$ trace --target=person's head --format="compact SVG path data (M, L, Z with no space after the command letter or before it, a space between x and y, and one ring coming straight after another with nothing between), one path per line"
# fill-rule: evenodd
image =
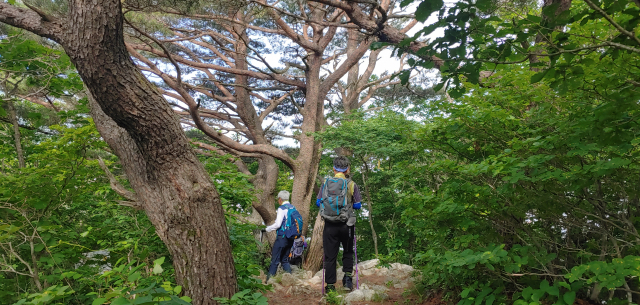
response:
M279 192L277 196L279 205L280 204L283 204L284 202L289 201L290 195L289 191L283 190Z
M349 159L343 156L339 156L333 159L333 166L334 174L341 173L339 172L346 174L344 175L349 175L350 173L350 163Z

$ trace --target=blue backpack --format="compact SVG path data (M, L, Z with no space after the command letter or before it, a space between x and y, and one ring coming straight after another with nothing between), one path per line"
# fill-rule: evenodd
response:
M303 225L302 216L293 205L289 204L284 204L286 205L280 206L288 209L286 218L283 222L279 230L281 234L282 234L287 238L292 239L298 238L302 235Z

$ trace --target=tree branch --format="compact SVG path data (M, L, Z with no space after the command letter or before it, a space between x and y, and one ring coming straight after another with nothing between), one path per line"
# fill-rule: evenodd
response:
M138 199L135 193L127 189L121 184L119 183L115 177L110 171L100 156L98 159L100 167L102 168L110 182L110 185L113 190L121 196L132 202L137 203Z
M4 2L0 3L0 22L19 28L26 30L43 37L51 39L57 42L63 41L63 31L59 20L55 20L51 17L46 16L45 18L36 11L17 7Z

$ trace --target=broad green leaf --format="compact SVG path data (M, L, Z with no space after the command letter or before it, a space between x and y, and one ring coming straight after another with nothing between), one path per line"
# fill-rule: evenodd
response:
M575 300L576 296L576 293L573 291L569 292L568 292L564 294L563 295L563 300L569 305L573 304Z
M431 1L422 1L418 6L415 13L415 16L417 20L423 22L434 12L440 10L440 9L444 4L443 0L435 0Z
M104 303L108 300L105 298L99 298L95 299L92 303L92 305L99 305Z

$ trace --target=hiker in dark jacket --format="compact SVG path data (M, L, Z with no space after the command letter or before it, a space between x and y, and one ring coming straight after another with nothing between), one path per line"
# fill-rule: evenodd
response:
M350 173L350 161L345 157L340 156L334 159L333 164L334 177L327 179L321 188L318 194L316 204L321 210L320 212L325 222L323 234L324 262L324 266L326 274L326 291L335 290L336 276L336 261L340 246L341 244L343 248L343 256L342 261L344 276L342 280L343 286L349 290L353 289L352 275L354 259L354 236L356 219L354 209L361 209L361 195L357 185L354 182L347 178Z
M286 238L283 230L281 230L285 223L287 218L288 210L295 207L289 203L290 192L283 190L278 193L278 202L280 206L277 210L277 214L276 219L273 224L265 228L264 231L269 232L277 230L277 236L272 248L271 262L267 276L267 280L276 274L279 263L282 264L282 268L287 272L291 273L291 268L288 259L290 250L293 244L293 239Z

